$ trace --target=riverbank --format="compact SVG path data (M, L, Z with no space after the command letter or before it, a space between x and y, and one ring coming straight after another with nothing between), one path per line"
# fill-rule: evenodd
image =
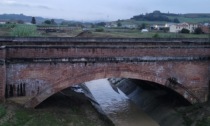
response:
M117 78L119 79L113 78L115 79L109 79L110 82L117 87L123 91L136 105L142 109L152 118L162 126L210 126L210 102L203 103L199 104L191 105L184 99L175 93L168 89L158 85L154 83L144 81L127 79Z
M51 97L38 106L36 109L26 109L12 99L8 99L6 103L0 105L0 126L36 126L40 125L49 126L60 126L58 125L67 126L109 126L112 124L99 114L96 110L91 104L86 97L82 96L79 94L75 95L70 93L67 98L67 96L60 93ZM168 124L175 126L210 126L210 102L199 104L186 106L169 108L165 106L161 107L160 103L165 104L164 102L157 101L158 104L155 104L155 100L150 98L152 94L150 91L149 96L145 91L141 93L142 98L149 100L151 102L145 102L146 108L143 106L141 106L144 110L146 112L160 124L160 126L168 126ZM137 88L135 87L129 89L126 93L130 94L129 96L133 95L133 96L138 96L138 95L131 93L133 89ZM152 110L149 108L154 108L154 105L158 109L153 109L153 112L147 110ZM164 98L159 97L159 98L155 97L156 100ZM136 100L134 97L130 99ZM132 84L127 82L125 83Z
M40 125L49 126L60 126L58 125L67 126L109 126L109 123L106 122L93 107L89 101L85 100L81 100L77 97L71 96L73 97L67 97L63 95L59 94L57 94L48 99L43 103L35 109L26 109L13 101L8 101L4 104L0 104L0 126L36 126Z
M176 110L179 115L183 117L184 121L184 126L210 126L210 101L209 101L205 103L197 104L189 106L178 108Z

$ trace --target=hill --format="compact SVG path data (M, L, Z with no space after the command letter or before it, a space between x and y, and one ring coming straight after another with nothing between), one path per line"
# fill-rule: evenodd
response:
M155 12L144 14L146 15L142 14L135 16L134 16L130 19L137 21L153 21L168 22L172 22L177 23L182 22L197 23L210 22L210 13L197 13L181 14L167 13L163 13L159 11L153 11Z
M15 21L20 20L21 20L25 22L31 22L32 18L32 16L27 16L23 14L0 14L0 20L6 21L17 20ZM37 23L41 23L45 21L45 20L49 20L49 18L37 17L35 17ZM65 20L61 19L54 19L56 23L60 23Z

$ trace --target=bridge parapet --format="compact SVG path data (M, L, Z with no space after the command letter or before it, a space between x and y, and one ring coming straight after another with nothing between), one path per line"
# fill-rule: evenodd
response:
M103 57L107 58L112 57L199 57L203 58L204 57L208 57L210 53L210 44L205 39L197 40L200 42L195 42L195 40L187 41L188 40L173 39L170 41L166 39L159 39L155 41L155 39L100 39L94 38L90 39L86 38L85 39L79 38L54 38L40 38L36 38L35 40L27 38L19 38L13 39L7 41L4 39L0 40L0 44L5 46L7 53L7 59L16 58L26 58L24 59L31 58L69 58L76 57L80 58L84 57L85 58L90 57L92 58Z

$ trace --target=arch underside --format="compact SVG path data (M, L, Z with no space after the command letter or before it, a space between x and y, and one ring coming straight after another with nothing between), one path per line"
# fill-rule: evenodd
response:
M34 108L46 99L56 93L62 90L74 85L79 84L93 80L95 80L105 78L126 78L142 80L153 82L154 82L161 85L166 86L167 80L170 77L168 76L161 76L161 74L157 74L155 71L157 70L150 71L146 71L139 69L134 69L135 67L134 68L130 66L128 67L121 67L111 66L107 65L109 66L102 66L95 68L91 68L87 70L85 70L81 69L77 71L77 74L75 74L72 76L67 76L63 77L57 81L49 84L44 88L37 94L31 98L27 103L26 101L25 107L30 107ZM183 96L183 92L177 88L173 90ZM186 99L189 101L190 101L187 97ZM67 70L66 73L67 74L68 74Z

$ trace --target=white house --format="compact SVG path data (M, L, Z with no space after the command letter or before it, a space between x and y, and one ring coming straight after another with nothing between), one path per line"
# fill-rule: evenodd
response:
M107 28L116 28L117 26L117 24L115 23L108 23L104 26Z
M0 24L6 24L6 22L4 21L0 21Z
M178 33L179 32L184 28L189 30L191 34L192 32L193 34L194 30L199 26L197 24L187 23L183 22L185 23L182 23L170 25L169 30L169 32Z
M122 26L123 28L127 28L132 29L132 28L136 28L138 27L134 24L123 24Z
M141 32L149 32L148 29L142 29Z

